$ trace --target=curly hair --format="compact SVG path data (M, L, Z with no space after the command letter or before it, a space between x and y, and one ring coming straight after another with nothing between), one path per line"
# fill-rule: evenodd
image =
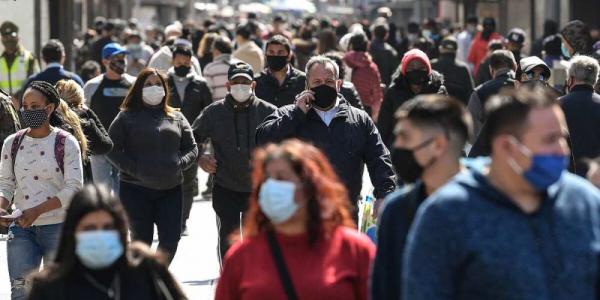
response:
M292 138L279 144L270 144L255 151L253 162L253 188L250 198L248 211L244 223L244 236L248 237L257 235L273 226L267 217L261 210L258 203L259 192L263 182L267 179L266 168L269 163L276 159L283 159L289 162L294 172L300 177L304 191L308 197L306 227L309 237L309 241L312 245L321 237L326 236L334 229L339 226L356 227L349 213L350 204L345 186L341 183L325 155L314 146Z

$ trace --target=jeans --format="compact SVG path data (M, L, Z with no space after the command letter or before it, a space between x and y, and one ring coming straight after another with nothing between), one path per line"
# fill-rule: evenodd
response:
M33 226L29 228L24 228L14 225L9 228L7 243L7 257L10 282L11 282L11 300L17 300L26 299L26 292L30 284L26 279L31 272L39 270L43 258L44 264L52 260L55 251L58 245L60 233L62 227L62 223L49 225Z
M129 218L132 240L136 240L141 241L151 246L153 241L154 231L154 224L156 224L159 241L158 248L167 254L169 265L175 255L181 235L182 227L182 206L183 198L181 185L168 190L156 190L121 181L120 184L120 197Z
M102 184L106 185L113 194L118 194L119 190L119 173L118 169L113 166L107 159L105 155L94 155L90 157L93 180L95 184Z
M250 193L248 192L239 192L227 189L216 184L215 183L212 190L213 194L213 207L217 216L217 223L219 239L218 242L218 248L219 260L222 266L224 257L230 246L229 238L231 234L239 230L242 219L242 215L247 210Z

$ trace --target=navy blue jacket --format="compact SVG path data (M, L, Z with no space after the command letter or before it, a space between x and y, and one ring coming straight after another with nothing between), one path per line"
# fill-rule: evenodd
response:
M372 120L366 112L351 106L343 97L338 94L340 98L339 110L329 126L325 124L312 107L306 114L293 104L282 107L265 119L261 125L257 128L256 139L258 145L273 142L277 143L290 138L297 138L312 143L323 151L330 161L342 181L348 190L350 198L353 204L360 194L365 162L372 182L375 189L374 194L379 200L395 190L395 174L391 163L390 154Z
M532 214L526 214L509 199L490 184L485 176L475 171L469 171L460 174L430 197L421 205L409 234L406 244L402 279L403 299L418 300L431 300L450 299L463 300L480 299L513 300L531 299L542 300L550 299L557 300L567 299L594 300L598 269L598 255L600 251L600 191L582 178L565 172L559 181L545 192L540 208Z
M76 74L72 72L67 71L62 67L57 66L53 66L42 71L29 77L25 85L23 91L32 81L44 81L54 85L59 81L65 79L71 79L78 83L83 88L83 82L81 78Z
M571 89L570 93L560 98L559 101L566 118L574 161L574 170L578 175L585 176L586 170L583 160L586 158L595 158L600 156L600 95L596 94L591 86L581 85L577 85Z
M412 223L419 207L427 197L424 185L420 180L413 185L409 185L391 194L386 198L382 213L379 219L377 230L377 251L372 273L371 292L371 299L376 300L400 299L401 293L401 281L402 259L407 236Z

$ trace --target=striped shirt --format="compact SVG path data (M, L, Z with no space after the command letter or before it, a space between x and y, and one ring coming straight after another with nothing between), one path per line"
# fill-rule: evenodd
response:
M221 54L215 58L212 62L205 66L203 71L203 75L207 81L208 85L212 92L213 100L212 98L212 102L224 99L228 92L226 87L226 83L228 80L228 70L231 64L239 60L232 58L231 54Z

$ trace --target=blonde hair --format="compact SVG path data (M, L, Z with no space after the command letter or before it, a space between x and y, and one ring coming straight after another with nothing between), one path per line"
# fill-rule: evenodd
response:
M81 155L83 160L87 162L88 156L88 142L86 137L82 130L80 118L75 112L71 110L67 102L61 99L57 109L62 115L65 122L73 129L73 133L75 137L78 141L81 149Z
M84 93L83 89L78 83L73 80L61 80L56 83L55 88L59 94L60 98L67 102L70 107L79 108L83 108L84 98Z

